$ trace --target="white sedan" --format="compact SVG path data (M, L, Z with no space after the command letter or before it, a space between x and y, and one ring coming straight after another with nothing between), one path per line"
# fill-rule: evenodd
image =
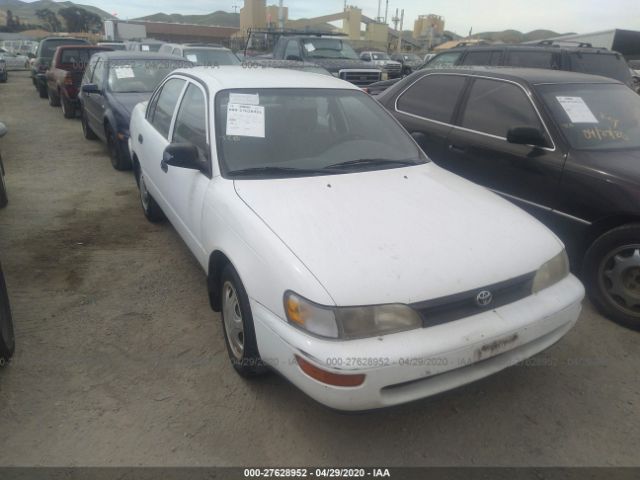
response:
M30 62L28 57L23 55L11 53L0 49L0 58L4 59L6 63L7 70L25 70L30 68Z
M376 409L425 397L479 379L535 355L561 339L577 321L584 292L582 284L570 273L563 245L547 228L518 208L490 192L434 165L391 115L360 89L339 79L308 73L267 69L252 72L241 67L179 69L166 78L148 102L135 106L130 127L130 148L144 212L149 221L170 220L207 273L211 306L221 314L229 357L238 374L252 376L274 368L320 403L342 410Z

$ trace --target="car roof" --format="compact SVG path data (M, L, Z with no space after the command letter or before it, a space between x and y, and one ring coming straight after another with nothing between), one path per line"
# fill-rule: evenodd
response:
M564 51L588 53L595 53L613 55L620 55L619 53L605 48L562 45L542 45L520 44L486 44L482 45L471 45L457 46L439 53L473 51L484 51L488 50L492 51L506 49L506 50L535 51L540 51L557 52Z
M56 48L63 50L68 48L69 49L79 50L84 49L100 49L105 51L105 52L109 51L107 45L78 44L76 45L73 44L69 45L62 45Z
M176 55L163 53L153 52L127 51L107 51L95 54L95 56L99 56L108 60L137 60L135 59L144 60L174 60L187 61L184 57Z
M41 42L54 41L62 41L60 42L68 41L83 42L87 44L89 44L88 40L80 38L70 37L47 37L43 39L42 38Z
M360 90L357 86L335 77L300 71L274 68L254 69L249 69L242 66L222 66L217 68L205 67L198 67L175 70L172 74L182 74L198 78L207 85L212 93L226 89L244 89L280 88L337 89Z
M467 66L465 67L441 68L426 68L419 71L421 74L436 73L462 74L476 76L489 76L497 78L516 81L533 85L548 84L595 83L610 83L623 84L620 81L607 77L574 72L548 69L513 67L495 67L473 66Z

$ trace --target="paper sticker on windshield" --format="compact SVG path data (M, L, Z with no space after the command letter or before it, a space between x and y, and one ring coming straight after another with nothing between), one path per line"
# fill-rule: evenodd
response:
M230 93L229 98L229 104L255 105L259 105L260 101L259 100L259 94L248 94Z
M149 45L141 45L141 51L149 51L150 49Z
M193 54L187 54L186 57L189 61L193 62L197 62L197 55Z
M592 123L596 124L599 123L588 106L581 97L557 96L556 98L567 114L572 123Z
M125 67L114 67L116 78L121 79L136 78L132 68L127 66Z
M306 43L305 42L304 47L308 52L312 52L316 50L315 46L311 43Z
M263 106L255 106L229 103L227 109L227 116L226 135L231 136L236 136L265 138L265 110Z

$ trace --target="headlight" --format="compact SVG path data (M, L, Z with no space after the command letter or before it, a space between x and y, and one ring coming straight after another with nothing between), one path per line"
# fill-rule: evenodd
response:
M540 267L535 276L532 287L532 293L536 293L560 281L569 275L569 261L565 250L563 249L560 253Z
M286 292L284 299L286 316L289 322L316 335L332 338L349 339L363 338L394 333L422 327L422 322L416 311L405 305L396 304L360 307L329 307L318 305L303 298L292 292Z

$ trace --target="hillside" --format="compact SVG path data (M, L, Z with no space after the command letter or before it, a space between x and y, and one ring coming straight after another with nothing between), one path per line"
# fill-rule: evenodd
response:
M36 17L35 13L37 10L47 8L57 13L60 9L74 6L83 8L88 11L96 14L105 19L111 19L115 18L110 14L96 7L76 3L68 1L59 2L55 2L51 0L38 0L30 3L19 0L0 0L0 18L6 18L6 11L11 10L14 16L20 17L21 23L28 23L39 24L40 20Z
M530 41L534 41L559 36L564 34L557 33L550 30L540 29L525 33L515 30L506 30L498 32L483 32L472 35L472 38L484 39L492 42L515 43L520 43Z
M136 19L137 20L142 20L162 22L167 22L193 24L213 26L240 27L240 15L237 13L232 13L221 11L217 11L209 14L199 15L187 15L158 13Z

